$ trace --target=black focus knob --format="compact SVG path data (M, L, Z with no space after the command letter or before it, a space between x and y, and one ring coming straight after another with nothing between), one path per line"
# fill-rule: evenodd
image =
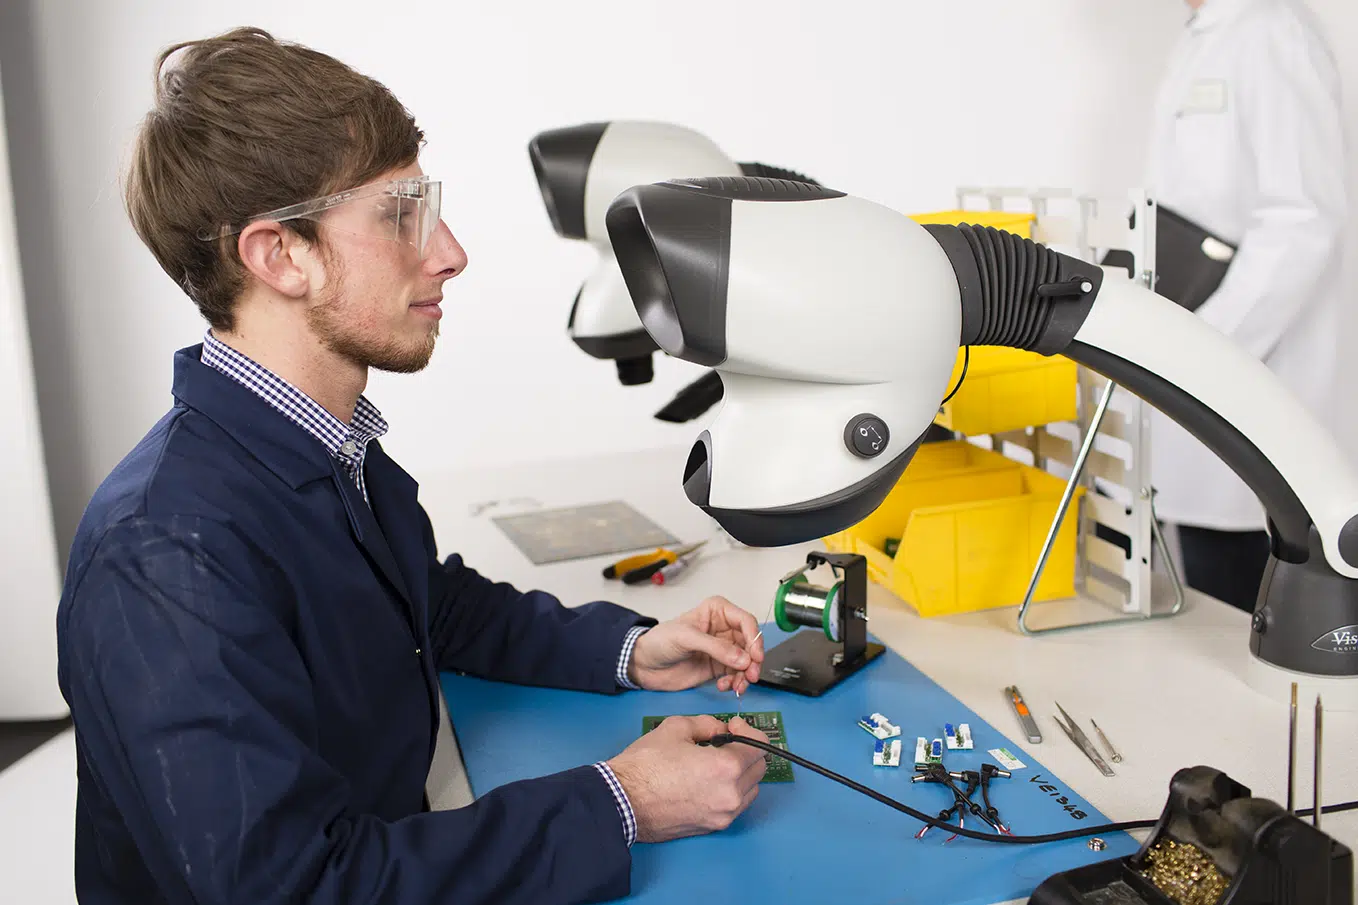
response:
M854 455L867 459L874 458L886 449L890 435L886 423L880 418L871 414L861 414L851 419L845 429L844 441L847 447Z

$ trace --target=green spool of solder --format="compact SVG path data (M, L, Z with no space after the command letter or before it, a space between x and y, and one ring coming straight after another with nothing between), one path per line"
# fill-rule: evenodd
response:
M796 630L798 626L794 624L788 619L785 609L788 592L793 588L799 585L809 585L804 575L798 575L781 583L776 591L774 607L774 619L780 630L791 633Z
M774 607L775 622L782 631L793 632L800 626L819 628L831 642L838 642L839 618L838 610L843 582L837 582L828 589L812 584L799 574L781 583L776 592Z

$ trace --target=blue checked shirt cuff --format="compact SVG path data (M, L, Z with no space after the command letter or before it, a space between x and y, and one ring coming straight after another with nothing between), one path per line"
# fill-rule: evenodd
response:
M624 639L617 665L616 678L618 685L625 689L636 690L640 688L628 678L628 671L632 654L638 638L647 631L647 627L641 626L634 626L627 634Z
M635 814L623 788L611 768L604 762L598 762L593 765L603 777L613 794L618 812L623 826L625 842L629 848L636 842L637 828Z

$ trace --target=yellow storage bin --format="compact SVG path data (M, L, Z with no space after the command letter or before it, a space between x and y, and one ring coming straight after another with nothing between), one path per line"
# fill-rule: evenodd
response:
M1065 486L1060 478L963 441L924 445L880 507L863 522L823 540L831 550L861 554L866 558L869 575L927 617L1016 605L1021 603ZM1082 490L1078 488L1036 590L1036 601L1074 596L1077 507ZM884 550L888 538L899 538L899 549L893 559Z
M1014 348L980 346L971 348L966 377L956 395L941 407L935 422L968 436L991 434L1075 419L1077 415L1077 364L1064 356L1046 356ZM948 388L955 387L963 368L963 354L960 350Z
M971 436L1015 430L1059 421L1074 420L1076 416L1077 384L1076 364L1063 356L1046 356L1010 347L972 347L965 381L952 399L942 407L935 421L946 428ZM970 224L992 227L1030 238L1034 217L1031 213L950 210L910 216L919 223ZM962 372L964 352L959 350L949 387L955 386Z

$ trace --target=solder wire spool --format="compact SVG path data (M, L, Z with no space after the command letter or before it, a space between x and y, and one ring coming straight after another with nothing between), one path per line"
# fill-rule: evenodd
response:
M839 643L839 610L844 582L837 582L829 588L811 584L803 574L799 573L780 583L775 595L774 608L775 622L783 632L793 632L800 626L820 628L829 640Z

